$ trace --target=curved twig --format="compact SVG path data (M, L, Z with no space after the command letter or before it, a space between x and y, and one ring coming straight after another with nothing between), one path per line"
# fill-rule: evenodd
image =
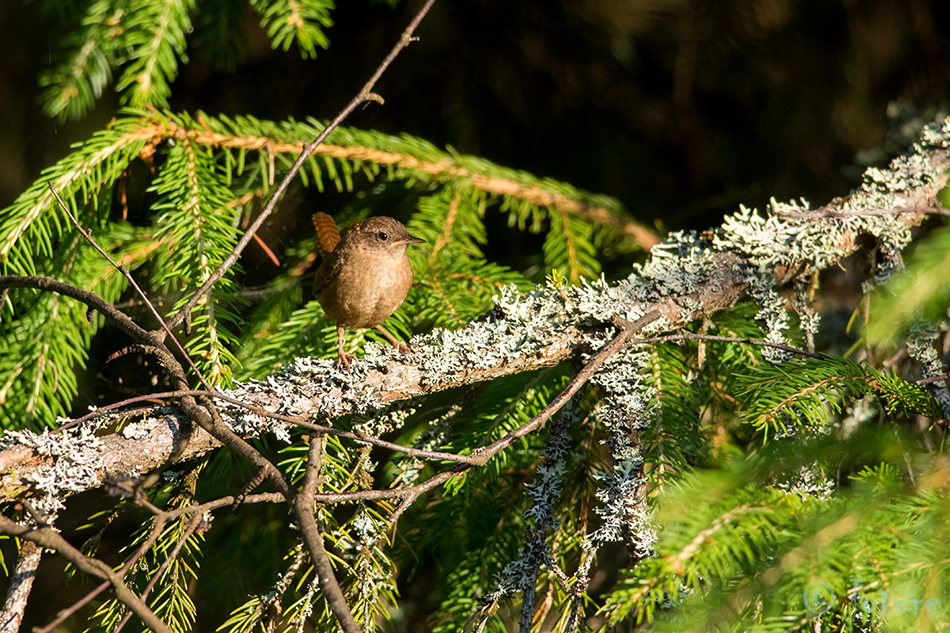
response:
M144 624L157 633L172 633L168 626L164 624L158 616L149 609L142 599L133 592L124 584L121 574L114 571L106 564L96 559L88 558L74 547L52 528L47 526L33 528L28 526L20 525L4 516L0 515L0 532L28 540L49 549L53 549L85 573L107 580L112 586L117 598L133 612Z

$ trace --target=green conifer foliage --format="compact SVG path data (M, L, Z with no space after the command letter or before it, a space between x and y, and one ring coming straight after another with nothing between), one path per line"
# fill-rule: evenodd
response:
M944 200L950 121L928 127L914 149L885 170L870 170L860 190L817 211L804 202L772 203L765 213L743 207L709 231L670 234L616 283L603 277L607 253L631 246L633 216L615 200L433 145L422 138L340 126L308 157L281 205L331 192L348 198L335 215L343 230L378 206L393 209L426 245L409 250L416 282L386 327L415 347L406 357L391 353L371 331L347 336L348 350L362 356L350 374L334 367L337 331L308 292L316 237L303 231L273 250L282 267L253 288L239 258L174 332L197 370L185 369L190 387L216 387L215 420L276 468L269 486L243 491L238 483L265 479L233 450L189 435L184 393L97 414L53 435L79 407L80 377L108 320L79 289L125 309L135 298L125 277L84 240L52 192L107 253L131 274L165 319L180 309L228 257L304 147L327 123L170 111L168 97L194 37L227 68L236 55L220 29L240 22L235 2L97 0L83 5L53 67L40 78L49 116L80 117L114 79L124 107L115 119L49 168L0 217L0 455L4 461L1 533L27 539L43 533L46 547L72 557L65 540L102 562L91 570L72 559L71 574L121 575L122 583L171 632L208 627L231 633L338 630L341 621L293 503L315 481L314 519L351 617L360 631L408 630L410 620L433 631L740 630L938 630L950 622L950 463L945 442L950 406L946 381L949 234L944 226L919 244L902 275L912 225ZM169 437L185 454L148 490L83 519L84 529L61 536L41 525L68 511L70 495L101 486L122 493L125 472L157 469L147 455L116 473L130 443ZM322 0L250 1L273 46L312 59L328 41L333 4ZM832 329L817 306L821 275L857 253L870 263L851 325L859 340L845 353L848 331L831 331L837 343L818 350L819 335ZM115 581L69 621L78 631L146 630L145 620ZM490 260L493 213L513 230L540 236L522 271ZM132 172L148 172L143 202L128 219L124 189ZM100 542L123 519L138 525L119 552L100 552ZM169 375L175 362L141 342L120 352L154 360ZM900 211L910 196L931 206ZM165 336L135 311L140 327ZM307 469L319 447L319 473Z

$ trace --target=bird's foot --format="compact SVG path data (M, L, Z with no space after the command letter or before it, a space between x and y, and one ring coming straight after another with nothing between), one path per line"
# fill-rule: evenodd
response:
M398 352L405 353L412 353L413 349L409 344L399 341L393 342L393 346Z
M350 365L350 361L355 360L355 355L344 352L341 346L338 351L338 368L344 368L349 372L351 368Z
M412 353L412 349L410 345L398 340L394 337L380 325L376 325L376 329L382 333L390 342L397 351L404 353Z

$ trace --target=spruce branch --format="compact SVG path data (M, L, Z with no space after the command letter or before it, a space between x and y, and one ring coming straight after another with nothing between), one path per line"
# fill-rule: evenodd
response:
M164 193L158 226L138 230L125 241L126 252L118 256L130 268L150 262L156 273L151 280L173 293L187 291L183 278L198 283L210 274L199 262L217 263L234 243L234 226L242 204L274 189L256 181L273 172L283 157L274 144L310 133L316 125L275 125L248 119L232 121L201 116L194 119L148 111L128 111L136 117L120 119L47 172L46 181L24 193L0 220L0 254L11 272L52 274L56 266L42 258L57 253L59 242L73 239L61 209L46 212L53 200L50 183L79 225L103 224L108 197L137 157L149 162L156 151L169 154L154 183ZM562 228L549 234L551 264L563 266L573 276L594 274L597 264L591 258L591 229L573 209L602 209L615 214L616 224L624 221L617 202L580 192L568 187L425 146L416 139L400 139L338 128L335 137L349 154L346 160L325 156L326 167L315 168L312 155L300 177L321 178L325 172L341 185L358 168L370 175L384 166L358 159L360 149L389 148L427 164L455 163L480 178L506 179L530 194L523 205L510 204L511 221L532 220L532 231L549 217ZM485 242L482 214L495 195L461 181L458 185L439 187L455 197L460 226L470 228L454 231L450 242L443 246L412 296L418 307L411 318L456 327L482 312L499 284L511 282L528 287L522 276L484 261L477 241ZM214 301L202 299L201 313L195 315L196 336L189 341L189 356L199 361L207 382L227 383L235 363L230 351L238 348L247 375L261 375L262 368L287 359L287 338L295 339L316 319L301 311L300 318L285 319L300 296L297 288L277 292L270 315L255 315L253 330L278 329L278 334L265 339L233 340L231 333L242 325L237 312L244 299L235 289L238 273L232 268L217 284ZM37 348L26 354L12 348L7 357L25 360L23 365L2 367L1 392L60 407L39 412L48 425L69 402L70 389L55 390L55 379L63 386L75 381L74 358L58 358L56 364L26 361L49 350L68 350L81 364L89 347L62 322L44 318L32 323L26 316L16 322L25 342ZM398 169L389 176L413 179L421 186L425 173ZM535 206L548 200L533 195L531 189L561 197L552 202L565 208ZM103 265L92 276L99 284L114 284ZM54 341L47 347L38 346L40 322ZM250 147L262 162L249 170L245 162ZM410 328L410 314L404 310L396 315L407 332ZM128 227L109 225L108 233L128 233ZM224 174L230 180L231 193L222 186ZM53 366L60 372L58 377L42 371ZM81 194L86 191L94 192L86 205ZM230 144L212 135L239 139ZM212 154L218 166L213 168L207 162ZM430 182L445 185L441 176ZM58 340L73 337L66 346ZM223 161L225 173L217 173Z
M188 386L183 369L166 347L160 335L147 332L97 295L48 278L33 278L10 276L0 276L0 287L33 287L48 290L78 299L102 313L134 338L144 342L163 360L163 365L182 391L188 391ZM206 397L186 395L180 399L180 406L186 417L179 428L190 428L189 422L193 421L255 465L280 490L289 497L293 496L292 488L279 471L255 449L224 425L216 409ZM187 431L178 437L176 449L168 455L170 461L174 461L185 452L190 442L192 433ZM154 475L145 482L145 487L149 487L158 476ZM86 469L82 476L88 479L91 475ZM63 482L68 489L70 483Z
M64 62L44 72L39 79L39 85L46 88L40 98L45 113L52 117L77 119L92 107L112 78L112 65L117 40L121 40L116 29L123 13L123 7L110 5L102 2L93 2L88 4L82 23L82 28L66 39L66 43L72 49Z
M134 106L166 107L171 91L170 85L177 75L179 60L187 64L185 35L193 29L190 14L195 8L195 0L143 0L135 11L125 11L121 25L128 64L118 82L117 90L127 91L122 100Z
M65 621L82 607L88 603L110 586L110 581L105 581L67 608L58 613L56 618L44 627L37 630L37 633L49 633ZM143 542L135 553L120 570L121 576L125 577L131 569L133 565L143 557L160 535L166 519L163 512L155 508L156 514L151 533Z
M189 523L189 527L200 528L200 519L214 510L233 506L235 497L227 496L222 498L200 504L191 504L175 509L163 510L142 499L139 503L153 514L153 523L149 534L141 543L132 556L128 558L118 572L124 578L155 544L161 536L167 522L189 514L194 518ZM93 589L85 596L66 609L62 610L56 617L44 627L36 629L36 633L50 633L86 604L92 600L110 586L110 582L106 581ZM285 500L275 492L247 496L243 503L272 503ZM173 557L169 556L165 562L170 562ZM143 593L142 600L147 596Z
M271 0L252 0L251 5L261 16L261 23L266 29L274 48L280 48L287 51L295 41L303 57L312 59L316 57L316 46L327 49L329 41L323 30L332 26L330 11L334 5L329 0L295 0L291 2L283 2Z
M53 259L53 243L64 235L62 218L57 214L48 212L55 202L49 184L65 197L66 203L75 213L78 207L76 197L87 192L95 182L113 183L137 156L154 150L154 144L161 140L162 128L156 125L143 126L135 119L120 119L105 130L98 132L68 157L44 171L42 178L36 182L6 210L0 223L0 263L10 266L9 271L25 275L35 274L37 269L34 259L38 257ZM91 198L93 206L98 204L98 195Z
M440 152L432 156L436 148L398 143L398 139L389 139L398 149L380 149L371 137L349 129L339 136L350 142L346 144L322 143L311 150L311 156L321 156L349 162L384 166L434 182L463 183L475 189L497 196L526 202L537 207L549 207L562 214L576 214L589 223L614 227L647 252L661 240L654 231L619 212L618 206L607 199L597 196L560 193L556 189L566 189L562 182L555 188L548 182L515 171L496 168L488 169L485 161L455 154L447 155ZM178 137L186 135L198 143L210 146L249 151L264 151L273 155L300 154L307 143L259 135L243 135L236 133L172 125L155 129L157 133Z

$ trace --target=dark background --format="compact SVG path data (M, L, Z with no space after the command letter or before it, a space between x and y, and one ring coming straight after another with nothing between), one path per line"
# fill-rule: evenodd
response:
M883 163L916 132L906 119L932 120L950 100L950 2L939 0L551 0L439 0L418 31L420 41L406 49L376 87L387 103L360 108L345 124L398 134L404 132L540 176L564 180L589 191L616 196L640 220L666 229L707 228L740 203L761 208L770 199L806 198L818 205L855 187L863 165ZM416 0L393 7L364 0L350 0L334 11L330 50L304 61L295 52L273 51L250 10L235 40L239 53L233 73L213 67L193 36L189 58L173 87L172 109L273 119L332 118L368 78L421 4ZM0 208L9 204L46 167L66 154L70 143L84 140L116 114L118 98L108 90L95 111L77 123L45 119L37 103L39 72L58 57L65 26L34 2L0 2Z

